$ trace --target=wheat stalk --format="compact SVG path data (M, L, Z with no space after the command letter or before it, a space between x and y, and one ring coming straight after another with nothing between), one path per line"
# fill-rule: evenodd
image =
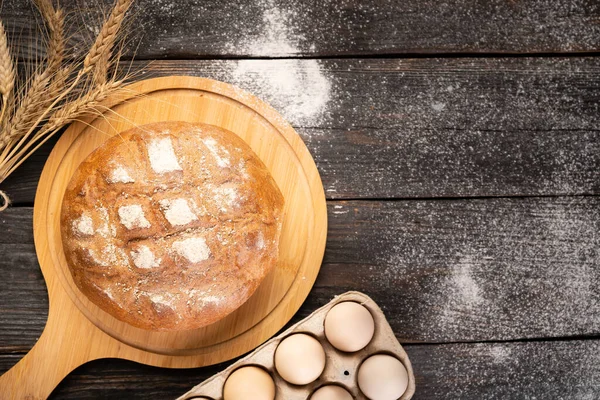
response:
M39 123L48 116L50 110L54 108L57 104L71 93L79 83L82 77L93 71L94 73L94 80L102 83L106 82L106 74L110 60L112 48L117 40L119 35L119 31L127 11L133 2L133 0L116 0L110 15L104 23L98 36L88 52L83 63L83 67L78 73L75 79L58 95L44 111L26 133L23 134L23 139L27 139ZM102 78L99 77L101 73Z
M37 69L29 80L28 87L20 98L14 111L8 120L0 115L0 127L4 127L0 135L0 183L25 161L34 152L67 124L95 113L103 113L102 104L107 98L123 89L124 79L117 79L117 68L112 76L107 76L108 69L118 60L111 52L119 36L119 32L127 11L134 0L116 0L110 14L81 64L65 62L66 44L64 33L64 14L61 8L55 8L50 0L34 0L46 22L49 34L48 46L45 67ZM8 81L9 74L2 73L13 67L4 31L0 24L0 92L4 98L3 83ZM0 190L0 212L8 206L9 200L5 193ZM12 69L12 80L7 93L11 92L14 85L14 69ZM9 60L7 68L3 68L4 57ZM3 52L2 36L5 40ZM7 102L3 100L3 107Z
M50 33L46 66L37 70L33 75L28 89L21 99L14 115L6 127L6 133L0 140L0 148L5 146L25 135L32 125L44 112L47 107L64 87L64 80L58 70L63 62L66 44L64 33L64 14L60 8L55 9L50 0L36 0L37 5L47 24ZM48 93L47 88L51 82L55 82L51 89ZM57 76L61 78L56 80Z
M2 109L0 112L0 120L2 120L7 109L10 96L11 96L15 81L15 72L13 60L9 49L7 36L2 23L0 21L0 93L2 97Z
M106 78L113 46L115 45L120 29L126 13L134 0L116 0L110 15L104 24L99 34L84 60L83 67L84 74L95 68L94 75L94 81L100 84L106 82Z
M16 162L6 164L0 168L0 176L4 175L8 176L17 168L32 154L44 144L64 126L83 117L96 113L101 113L102 104L109 96L113 96L124 90L123 85L123 81L109 81L104 84L96 86L77 99L69 103L64 107L59 109L50 117L48 121L20 150L13 158Z
M109 95L114 93L123 87L123 81L118 80L116 81L110 81L96 86L76 100L68 104L64 107L56 111L50 118L48 122L48 125L50 129L64 125L77 119L93 110L96 110L99 105L106 100Z
M47 68L53 71L58 70L63 60L66 46L66 42L64 34L64 11L59 7L55 8L50 0L34 0L40 12L44 18L48 27L50 34L48 48Z

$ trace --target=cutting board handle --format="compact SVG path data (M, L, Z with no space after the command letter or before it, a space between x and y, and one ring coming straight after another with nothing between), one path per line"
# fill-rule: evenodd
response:
M79 335L73 328L77 324L61 324L60 318L54 318L50 312L46 327L34 347L13 367L0 377L0 400L37 400L46 399L54 389L70 372L90 359L84 350L89 339L83 335Z

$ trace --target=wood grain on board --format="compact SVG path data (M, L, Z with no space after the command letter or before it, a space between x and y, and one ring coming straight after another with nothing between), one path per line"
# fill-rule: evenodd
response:
M522 1L493 0L405 1L383 0L326 0L317 2L308 0L236 0L224 2L217 0L198 1L194 0L146 0L135 2L130 19L131 43L124 55L140 58L303 57L409 54L470 53L565 53L592 52L600 50L600 4L587 0L548 0ZM21 54L25 57L41 56L42 52L34 18L41 22L30 0L4 0L0 15L7 24L7 31L18 37ZM65 0L60 2L69 13L71 23L80 29L72 29L73 44L80 49L93 38L113 0Z
M155 61L140 78L178 74L203 76L228 82L247 90L268 102L284 115L302 136L317 163L328 198L408 198L598 194L600 190L600 58L500 58L496 59L425 59L319 60ZM0 185L19 204L32 204L39 175L50 149L50 144L27 162L16 175ZM144 63L134 63L134 70L139 70Z
M557 197L544 198L407 201L337 201L329 203L329 229L325 263L309 297L293 320L298 321L339 293L358 288L373 298L384 311L397 337L406 342L444 342L516 340L526 338L539 338L598 335L600 331L600 272L596 268L600 261L600 197ZM32 208L20 207L2 213L0 231L12 226L10 234L0 238L0 254L8 255L0 259L0 270L7 271L7 279L0 280L0 353L27 351L42 331L47 311L47 296L34 251L30 221Z
M415 369L417 390L413 399L455 399L466 400L493 399L589 399L596 398L598 381L600 377L600 341L596 340L571 341L443 344L439 345L404 345ZM146 366L123 360L111 359L94 361L78 368L64 380L51 395L49 400L70 399L80 400L104 398L111 399L148 399L165 399L174 398L186 392L193 386L225 368L228 363L200 369L173 370ZM0 370L5 369L21 356L16 355L0 355Z

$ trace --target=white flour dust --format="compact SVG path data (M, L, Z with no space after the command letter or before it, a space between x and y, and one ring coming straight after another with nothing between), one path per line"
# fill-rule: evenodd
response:
M154 255L148 246L140 245L137 251L132 251L131 254L133 258L134 263L136 267L146 269L158 267L160 264L161 259L156 260Z
M240 51L249 55L263 57L277 57L286 56L299 53L299 40L304 38L299 35L294 35L293 30L294 23L298 18L297 13L289 9L282 9L278 7L273 0L267 0L262 2L260 9L263 10L263 26L260 34L258 38L248 38L237 46L233 44L228 44L228 50L240 52Z
M191 237L173 243L172 248L175 252L184 257L188 260L193 263L197 263L208 259L211 254L210 250L206 243L205 239L201 237Z
M248 90L263 100L267 101L285 116L294 125L312 126L321 122L324 116L331 98L331 83L324 74L317 60L281 60L277 61L249 60L240 60L232 73L233 84ZM294 33L294 20L298 18L297 13L290 9L282 9L277 7L272 0L264 1L263 27L258 37L249 38L242 42L236 50L254 56L263 56L274 57L302 53L299 49L299 42L303 37Z
M149 222L145 217L145 215L141 205L135 204L132 205L122 206L118 209L118 213L121 222L126 228L130 230L136 228L148 228L151 226Z
M173 171L180 170L182 169L175 154L170 138L162 138L160 139L156 139L149 143L148 148L148 154L151 166L155 172L160 174Z
M109 179L109 183L134 183L135 181L129 174L127 170L122 166L119 166L112 170L111 175Z
M186 199L180 198L175 199L164 199L158 202L160 205L166 218L172 226L177 226L186 225L193 221L198 219L196 215L192 212Z

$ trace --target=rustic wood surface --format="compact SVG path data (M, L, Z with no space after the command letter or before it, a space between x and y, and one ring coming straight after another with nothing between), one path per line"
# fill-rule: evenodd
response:
M322 1L260 0L246 1L138 0L135 12L137 20L126 58L137 48L133 71L148 68L140 77L186 74L220 79L248 90L280 110L301 135L318 164L328 199L329 233L324 265L311 294L292 322L297 321L336 295L350 289L363 291L380 304L411 359L417 380L416 399L528 399L533 398L600 399L600 132L600 23L600 3L586 0L484 1ZM46 324L48 297L34 251L31 222L35 188L51 142L2 185L16 203L0 217L0 374L10 368L33 346ZM198 369L168 370L112 359L91 362L75 370L53 393L52 399L133 398L175 398L228 364ZM19 45L21 60L41 55L35 33L35 12L27 0L4 0L0 16ZM85 19L84 30L73 33L72 42L80 46L93 35L95 23L111 0L63 0L75 24Z
M524 2L513 0L450 0L442 2L431 0L373 0L367 1L341 0L234 0L225 2L218 0L146 0L137 2L132 11L136 16L134 35L126 55L136 54L138 58L291 57L311 57L359 55L465 53L507 53L596 52L598 47L600 5L592 0L536 0ZM41 54L32 17L40 18L33 12L31 3L24 0L4 0L2 9L9 31L19 32L21 39L19 43L22 55L29 57ZM112 0L65 0L60 3L72 13L72 22L84 29L72 30L75 44L85 43L96 33L95 29Z

